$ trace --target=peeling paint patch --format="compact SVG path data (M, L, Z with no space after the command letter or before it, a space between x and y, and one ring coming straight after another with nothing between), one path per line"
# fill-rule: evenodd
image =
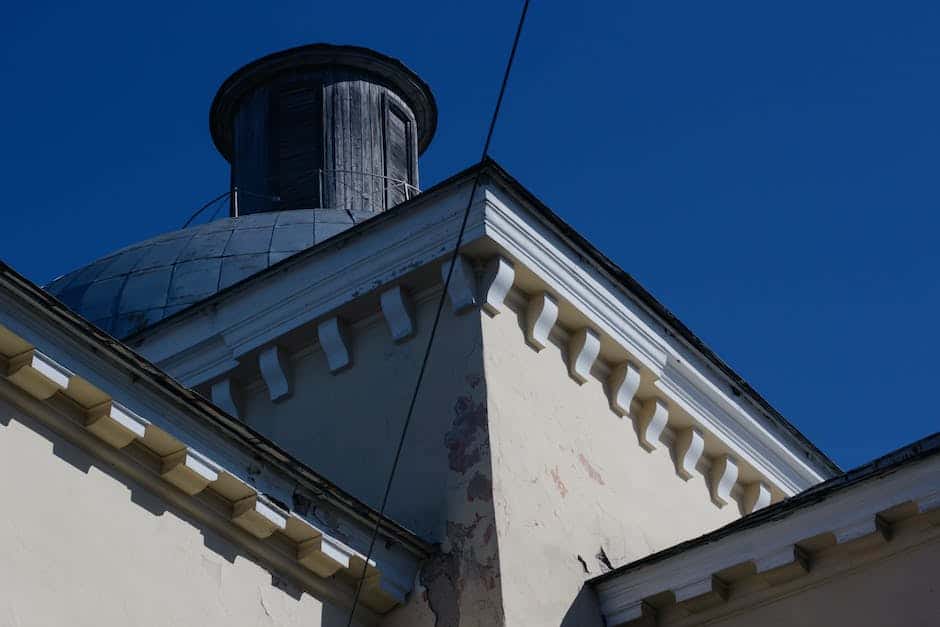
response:
M594 468L583 454L579 454L579 460L582 466L586 471L591 479L600 485L606 485L600 473Z
M459 627L461 615L461 596L469 582L480 584L489 591L497 590L499 577L496 556L491 556L481 560L476 550L479 540L473 540L482 523L490 518L476 514L471 523L447 522L448 551L439 553L426 562L420 574L428 605L435 617L435 627ZM481 624L502 624L502 612L499 602L480 604L477 600L473 605L474 615ZM483 535L485 539L492 536L494 523L490 520Z
M486 411L483 403L476 403L468 396L459 396L454 405L455 417L453 421L451 430L445 434L444 443L448 451L449 468L454 471L463 474L482 460L488 444L488 440L486 436Z
M490 543L495 533L495 525L491 522L487 527L484 533L483 538L485 543L488 544Z
M492 502L492 485L491 481L488 477L477 471L467 486L467 498L468 502L479 500L488 502Z
M566 497L568 490L565 484L562 480L557 466L550 470L550 474L553 480L556 489L562 498Z

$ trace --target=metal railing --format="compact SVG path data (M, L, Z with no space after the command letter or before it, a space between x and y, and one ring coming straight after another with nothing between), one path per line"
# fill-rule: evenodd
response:
M320 206L324 207L328 204L338 204L335 198L326 198L324 194L326 190L332 190L333 194L341 187L347 191L347 199L350 192L361 204L361 208L386 209L398 203L392 200L402 201L407 200L420 193L420 188L403 180L378 174L342 169L318 169L319 184ZM375 199L378 194L382 199L381 206L375 207Z
M301 178L298 183L316 176L318 180L318 207L323 208L346 208L383 210L410 199L420 193L420 189L406 181L382 175L341 169L319 169ZM209 213L209 221L214 220L223 201L229 203L232 213L236 217L241 215L240 204L246 201L262 200L276 204L282 202L280 197L260 194L236 186L229 191L219 195L198 208L183 224L182 229L190 226L197 217L215 206L215 210ZM340 189L345 193L337 194Z

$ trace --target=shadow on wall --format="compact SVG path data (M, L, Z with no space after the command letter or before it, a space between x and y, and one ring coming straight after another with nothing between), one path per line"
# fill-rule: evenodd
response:
M233 565L237 557L250 561L271 575L271 585L299 602L305 592L299 585L273 571L221 535L209 529L186 514L171 506L141 485L117 472L106 464L100 463L92 456L76 445L68 441L37 420L24 414L13 416L6 414L0 414L0 426L8 427L12 419L51 443L54 455L82 473L87 475L92 467L129 489L131 502L155 516L159 517L170 511L173 516L198 530L202 536L204 546ZM328 604L324 602L324 627L339 625L345 626L347 617L342 609L330 608L343 617L340 623L330 613L330 621L326 621Z
M596 596L592 588L585 584L581 589L564 616L560 625L562 627L604 627L604 620L600 611Z

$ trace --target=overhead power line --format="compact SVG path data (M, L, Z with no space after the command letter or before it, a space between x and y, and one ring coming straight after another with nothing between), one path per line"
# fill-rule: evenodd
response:
M351 627L366 577L368 565L372 557L382 521L385 515L389 497L413 415L436 335L449 288L475 195L479 185L480 171L479 166L476 171L451 257L428 340L412 394L378 512L379 516L372 533L363 571L358 581L346 627ZM523 6L493 112L487 132L480 159L480 167L484 164L488 156L491 142L499 115L531 0L524 0Z

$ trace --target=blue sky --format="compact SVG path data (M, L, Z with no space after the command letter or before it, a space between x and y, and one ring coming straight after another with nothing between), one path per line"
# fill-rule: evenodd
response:
M933 2L630 2L534 2L491 154L509 171L656 295L822 449L848 468L938 429L940 414L929 400L937 383L940 308L938 186L940 159L940 4ZM476 161L521 3L503 0L370 2L230 2L57 4L40 1L9 6L0 25L0 118L4 137L2 258L40 284L114 249L180 226L195 207L227 188L227 164L214 150L206 127L213 91L230 72L264 53L315 41L364 45L402 59L433 87L441 110L437 136L420 163L424 188Z

